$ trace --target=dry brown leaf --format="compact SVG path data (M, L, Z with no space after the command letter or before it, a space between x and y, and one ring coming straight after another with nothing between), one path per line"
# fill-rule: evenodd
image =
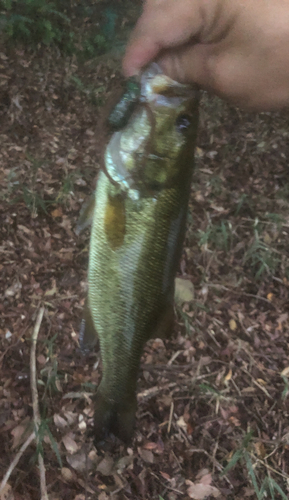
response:
M37 360L39 364L44 365L45 365L47 360L45 356L42 354L41 354L37 356Z
M281 376L288 377L289 375L289 366L285 368L284 368L281 373Z
M73 473L69 468L63 467L61 470L61 474L64 480L68 482L70 482L74 480L74 476Z
M138 451L140 456L145 462L150 463L154 463L154 457L153 453L149 450L148 449L138 448Z
M134 459L134 455L126 455L128 456L121 457L118 461L116 465L116 469L118 473L122 472L124 469L129 468L132 466Z
M107 456L99 463L97 467L97 471L101 473L101 474L105 476L112 475L114 466L114 461L112 457L108 456Z
M177 421L176 423L178 426L179 427L185 431L187 430L187 423L185 421L183 416L181 416Z
M7 482L6 484L2 491L1 492L0 496L0 500L14 500L14 496L13 493L12 488Z
M109 497L108 496L103 490L98 496L98 500L108 500Z
M12 450L16 448L22 444L27 438L29 434L27 430L28 426L30 423L30 419L27 417L22 423L15 427L14 428L11 432L12 436L13 434L13 439Z
M86 468L89 468L89 460L87 460L87 458L86 454L82 449L80 452L76 453L73 455L67 455L66 459L69 465L74 469L81 472L82 471L86 470Z
M157 448L157 443L153 442L149 442L145 444L144 444L142 448L148 450L155 450L153 449Z
M66 420L61 416L58 414L54 414L53 418L55 426L60 429L63 429L68 426L68 424Z
M198 483L194 483L190 481L187 480L185 484L189 484L189 488L187 489L187 493L189 497L195 500L205 500L207 497L212 496L213 498L217 498L221 495L220 491L216 488L208 484Z
M266 451L263 443L261 442L256 442L254 445L256 452L258 456L259 457L263 459L266 455Z
M237 328L237 324L235 320L234 319L230 319L229 324L230 329L233 331L235 331Z
M194 287L190 280L180 279L182 278L176 278L175 281L175 301L177 304L181 306L184 302L190 302L194 300Z
M57 287L55 285L54 287L46 291L44 295L47 296L51 296L55 295L58 291Z
M51 212L51 216L54 218L58 217L62 217L63 214L62 209L63 208L59 207L55 209Z
M168 480L166 481L171 481L171 477L167 473L160 471L160 473L164 479Z
M77 444L70 434L66 434L68 435L63 436L62 441L66 449L69 453L73 454L78 450L78 446Z

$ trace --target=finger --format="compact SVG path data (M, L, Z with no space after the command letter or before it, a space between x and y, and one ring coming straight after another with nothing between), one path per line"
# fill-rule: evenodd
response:
M277 108L284 102L283 94L280 98L280 92L274 96L272 82L266 80L267 71L258 70L264 78L257 78L254 69L259 63L253 58L249 58L240 51L230 50L222 51L210 45L197 44L194 46L189 46L186 48L170 51L164 54L157 60L165 74L182 83L196 84L201 88L219 96L236 105L251 110L263 110Z
M158 63L164 72L173 79L182 83L195 83L204 88L206 88L214 86L212 70L210 62L212 59L212 50L211 46L202 44L190 44L176 49L172 49L163 52L157 60Z
M123 60L122 65L124 76L128 77L139 74L142 68L147 65L150 61L154 60L161 51L161 46L159 42L154 39L147 37L143 37L137 40L127 47L126 53Z
M193 37L197 39L203 27L203 19L199 7L192 8L192 0L183 0L179 3L174 0L160 1L154 3L150 2L146 4L146 7L134 30L123 61L123 71L126 76L131 76L139 72L143 66L155 58L164 49L173 47L184 44Z

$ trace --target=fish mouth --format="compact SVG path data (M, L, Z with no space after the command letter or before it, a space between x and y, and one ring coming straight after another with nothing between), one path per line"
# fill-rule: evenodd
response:
M105 152L105 169L108 176L115 184L119 185L120 189L127 192L132 199L139 199L139 194L138 189L140 188L141 174L144 163L148 157L148 148L153 128L150 117L150 112L147 105L143 104L134 112L126 126L121 130L114 133L111 138Z
M141 77L141 99L145 98L146 102L153 102L157 105L171 107L177 107L185 101L192 99L198 95L198 91L196 86L188 85L180 83L172 79L168 76L164 74L160 66L154 62L143 73Z
M139 104L131 116L126 126L113 134L106 149L105 156L105 170L107 175L114 184L118 185L121 190L126 192L131 199L140 199L140 190L146 189L142 181L144 178L143 170L147 160L161 162L164 169L164 162L174 161L175 155L168 154L164 155L155 151L152 153L150 149L155 130L155 123L154 108L162 107L171 108L178 108L186 102L191 100L197 95L196 91L192 86L186 85L176 82L169 77L163 74L160 66L156 63L152 63L146 71L144 71L141 77L141 90Z

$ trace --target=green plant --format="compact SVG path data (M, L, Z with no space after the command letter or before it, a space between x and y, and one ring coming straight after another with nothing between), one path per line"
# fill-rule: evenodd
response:
M39 159L36 159L29 155L29 153L25 153L27 158L31 164L31 168L27 175L27 179L26 183L21 185L20 183L15 184L12 186L12 190L18 189L20 187L22 190L22 195L18 195L16 198L11 200L11 203L16 202L23 199L24 202L31 213L35 215L39 212L47 213L48 206L52 204L54 200L48 200L44 199L43 194L40 190L37 185L37 177L38 171L43 165L43 161Z
M42 379L38 380L38 384L45 386L44 387L44 392L42 396L42 401L45 403L46 398L48 391L50 395L59 392L58 383L59 378L58 367L58 362L57 357L53 354L54 348L54 344L57 337L56 333L52 338L44 341L44 345L46 345L47 351L47 357L49 358L49 362L47 362L44 368L40 372Z
M284 217L277 213L266 213L265 216L268 220L277 226L278 230L280 230L285 221Z
M212 194L216 196L219 196L222 192L224 188L223 187L223 182L220 176L218 175L212 175L209 180L208 184L211 188L212 190Z
M41 422L39 426L35 431L37 438L36 454L35 458L37 459L39 453L42 457L44 455L43 444L43 443L45 436L48 436L49 440L57 458L60 467L62 467L62 462L58 447L56 442L49 428L49 421L45 419L41 419Z
M53 43L60 45L67 45L72 42L70 27L70 20L63 11L63 6L59 0L57 3L44 0L1 0L0 5L0 27L6 39L11 41L27 43L35 46L39 44L49 45Z
M250 246L246 252L243 259L243 264L246 264L253 268L255 272L255 278L258 279L262 277L264 273L271 274L275 272L281 261L278 251L273 248L269 247L261 238L259 231L261 230L262 226L260 226L258 219L255 219L254 224L254 236L252 240Z
M74 84L78 91L86 96L91 103L95 105L100 105L102 102L102 95L105 90L105 86L100 86L96 88L92 85L88 85L88 86L76 75L71 75L70 77L70 81Z
M282 399L284 400L288 397L289 393L289 381L288 377L287 377L283 375L282 374L282 378L284 382L284 386L285 386L282 392Z
M214 225L210 222L207 227L205 231L198 230L198 235L199 245L201 246L205 245L206 246L211 247L212 250L216 249L221 250L228 252L232 244L233 238L232 227L231 223L226 220L222 220L219 224Z
M112 49L112 47L116 45L116 22L118 17L118 13L116 12L115 8L111 7L107 7L102 14L102 20L97 33L94 26L90 33L86 34L82 39L81 46L82 44L83 54L84 58L90 58L101 55L107 52Z
M244 438L239 449L235 452L230 460L224 469L221 475L222 476L226 475L231 469L235 467L238 462L245 463L250 478L256 494L257 500L262 500L266 498L270 498L273 500L275 500L275 491L280 495L282 499L286 500L287 496L280 487L277 483L271 476L268 468L268 472L261 486L259 488L257 476L255 472L258 461L258 458L253 465L252 459L254 456L250 449L251 448L252 432L249 432Z

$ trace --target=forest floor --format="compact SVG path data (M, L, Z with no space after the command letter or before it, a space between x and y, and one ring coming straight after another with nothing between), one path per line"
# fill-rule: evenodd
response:
M39 500L40 477L36 458L40 449L43 453L47 487L50 500L119 499L175 500L181 498L243 500L268 498L285 499L289 496L289 192L289 138L288 113L245 113L205 94L202 98L200 124L184 251L178 275L186 289L188 282L194 285L194 297L176 308L175 332L170 340L152 340L145 347L138 384L138 406L134 438L130 448L120 444L112 451L94 449L90 435L93 417L92 395L102 375L99 351L84 358L79 349L78 334L87 288L89 230L77 237L74 230L83 201L93 192L107 137L101 125L107 114L106 101L113 98L122 81L119 58L100 58L81 63L74 57L64 57L49 48L34 52L18 48L0 52L0 356L1 370L0 393L0 477L4 475L20 447L34 430L30 381L31 338L40 308L45 307L37 344L37 377L41 419L38 447L32 442L22 454L8 481L0 499Z

